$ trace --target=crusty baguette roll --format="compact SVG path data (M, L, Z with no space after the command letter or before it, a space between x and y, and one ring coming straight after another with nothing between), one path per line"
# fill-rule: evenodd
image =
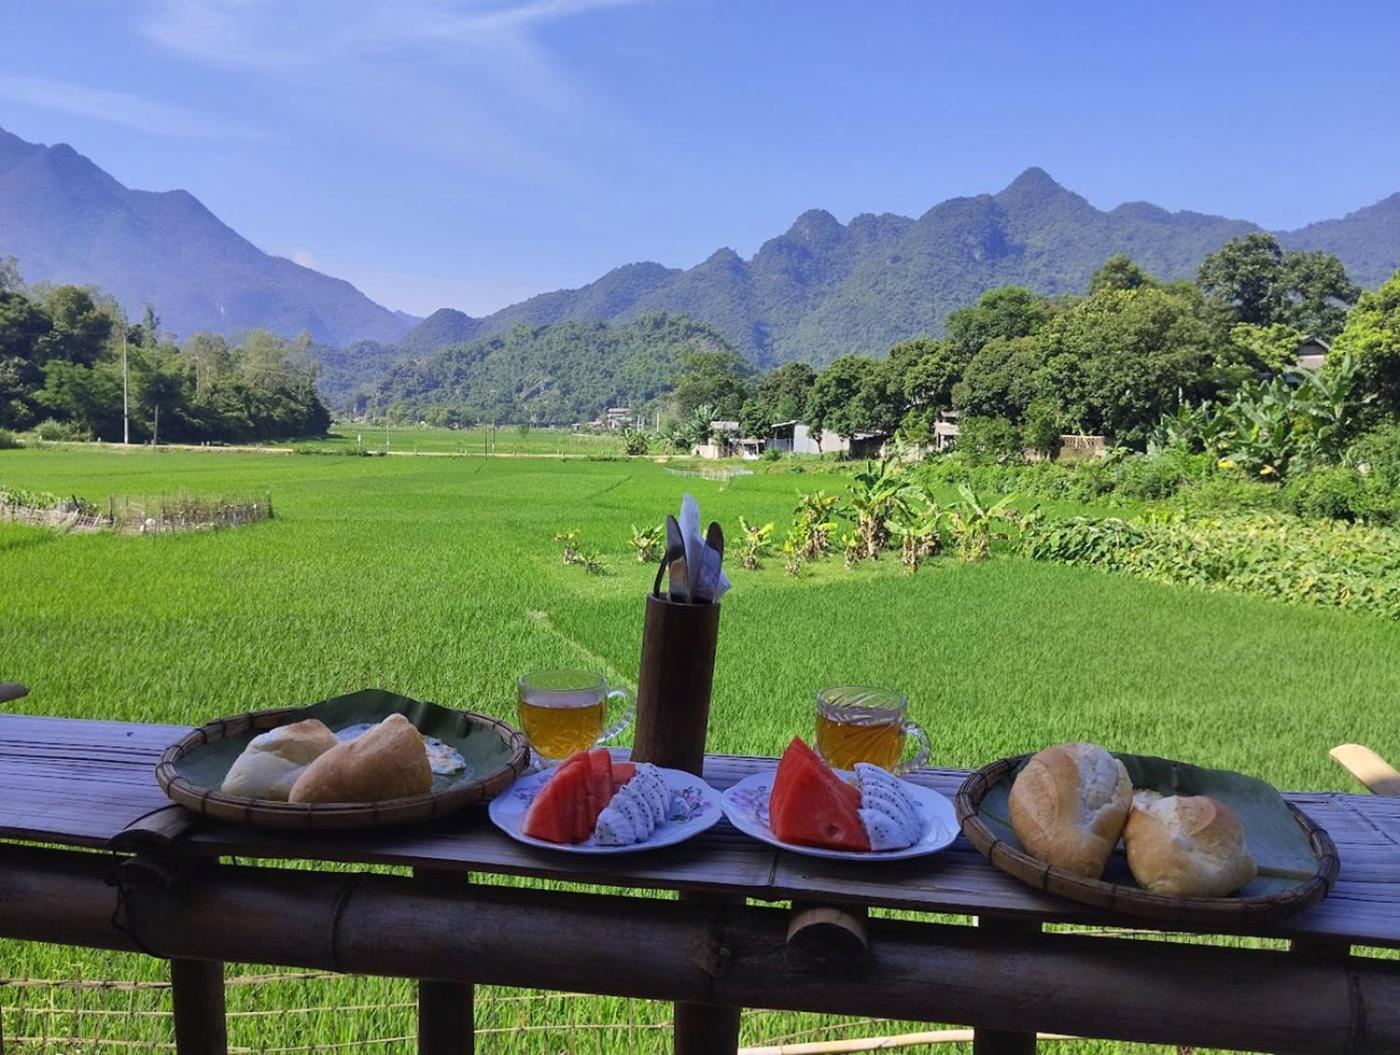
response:
M222 784L222 791L228 794L267 800L286 801L294 783L309 764L336 745L338 741L329 728L315 718L301 721L272 729L253 738L230 768Z
M315 760L296 781L289 796L290 802L363 802L380 801L424 793L431 789L432 775L422 735L405 716L395 713L351 741L340 743Z
M1161 796L1151 791L1138 791L1123 834L1129 867L1138 884L1153 893L1181 896L1219 897L1231 894L1250 882L1257 874L1256 864L1247 850L1244 829L1235 813L1226 805L1206 796Z
M1132 785L1124 765L1097 744L1072 743L1046 748L1031 758L1018 774L1009 796L1010 819L1013 830L1027 853L1056 867L1092 878L1100 878L1110 855L1120 837L1132 800Z

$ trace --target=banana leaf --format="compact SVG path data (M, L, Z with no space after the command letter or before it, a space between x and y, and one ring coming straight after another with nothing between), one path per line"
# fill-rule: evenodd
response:
M1144 789L1167 795L1206 795L1228 806L1237 814L1245 830L1247 846L1258 867L1259 876L1239 892L1241 896L1265 896L1281 893L1304 884L1316 874L1319 865L1305 833L1293 817L1281 794L1267 782L1235 772L1210 769L1152 756L1114 753L1124 763L1135 790ZM1009 792L1021 765L1009 777L987 791L977 813L996 836L1018 850L1024 851L1009 823ZM1102 876L1105 882L1135 885L1120 844Z
M376 723L394 713L404 714L423 735L436 737L460 752L467 764L463 770L449 775L434 775L432 790L438 792L480 779L510 763L511 747L492 729L472 721L466 713L381 690L369 689L321 701L289 713L279 725L316 717L334 732L360 723ZM177 771L193 784L218 790L231 766L253 737L267 730L259 729L214 741L189 750L176 763Z

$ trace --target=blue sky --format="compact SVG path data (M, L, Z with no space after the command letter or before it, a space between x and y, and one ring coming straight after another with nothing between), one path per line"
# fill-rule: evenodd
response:
M825 207L844 222L862 211L919 214L945 197L997 190L1034 163L1102 208L1130 199L1241 217L1279 228L1343 214L1400 189L1400 5L1389 3L968 3L790 0L7 0L0 35L0 125L32 141L69 142L131 187L187 189L257 245L348 279L384 304L422 314L445 305L480 314L540 291L582 283L623 262L645 259L689 267L725 244L747 256L807 207Z

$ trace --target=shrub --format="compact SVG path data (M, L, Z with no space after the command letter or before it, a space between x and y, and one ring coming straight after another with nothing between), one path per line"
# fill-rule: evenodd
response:
M1007 419L1002 418L973 416L961 419L956 445L960 458L969 464L995 464L1002 465L1017 464L1024 461L1024 441L1021 429Z
M1348 460L1377 482L1382 489L1393 494L1400 491L1400 422L1391 422L1363 435L1348 452Z
M1095 519L1082 517L1059 521L1029 520L1021 525L1020 551L1033 559L1095 566L1160 582L1257 594L1288 601L1360 610L1400 619L1400 533L1391 529L1332 521L1308 521L1279 515L1194 518L1177 515L1138 525L1118 518Z
M1289 509L1300 516L1350 521L1362 519L1371 505L1371 498L1365 478L1354 469L1339 467L1326 467L1292 478L1285 488L1285 499Z
M1052 399L1040 399L1031 403L1025 412L1022 439L1024 447L1038 452L1047 458L1054 458L1060 449L1063 423L1059 409Z
M1187 459L1193 457L1184 453L1164 452L1159 454L1126 456L1113 470L1114 492L1125 498L1153 500L1171 497L1190 479Z
M638 429L626 429L623 435L625 453L632 456L640 456L648 454L650 447L650 437L645 431Z
M21 449L24 445L17 435L11 431L6 429L0 428L0 450Z
M52 419L47 419L39 424L34 430L39 439L46 442L62 442L83 441L89 438L88 431L72 423L62 423Z

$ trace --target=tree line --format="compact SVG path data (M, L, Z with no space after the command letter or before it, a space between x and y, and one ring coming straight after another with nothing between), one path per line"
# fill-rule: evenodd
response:
M730 351L685 353L673 392L678 441L694 440L708 418L737 420L744 435L765 436L774 422L794 420L850 438L860 432L899 434L914 442L927 441L941 411L959 412L964 442L1052 451L1063 433L1106 435L1116 444L1142 448L1163 418L1181 406L1225 398L1255 380L1289 372L1301 343L1309 336L1332 342L1336 352L1327 362L1353 361L1358 409L1372 417L1400 414L1400 272L1376 291L1361 293L1337 258L1324 252L1285 252L1271 234L1254 233L1232 241L1204 260L1194 281L1161 282L1123 255L1113 257L1096 272L1085 295L1046 297L1015 285L986 291L974 305L950 313L944 337L917 337L895 345L886 357L841 356L819 372L799 362L756 376Z
M123 440L125 401L127 431L132 442L242 442L325 434L332 418L315 391L315 369L308 354L309 338L290 341L264 330L252 330L232 344L216 334L196 333L181 344L163 330L151 305L140 322L130 325L114 298L97 289L70 285L25 285L13 257L0 263L0 430L38 429L47 438Z

